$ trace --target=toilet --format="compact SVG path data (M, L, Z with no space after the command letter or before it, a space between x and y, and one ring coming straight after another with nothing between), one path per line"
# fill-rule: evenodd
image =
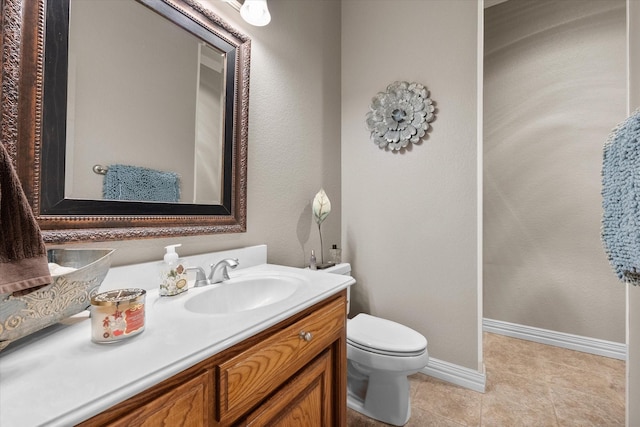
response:
M411 416L409 376L424 368L428 362L427 341L425 337L411 328L389 320L362 313L347 321L347 403L348 407L371 418L393 425L402 426L406 424ZM324 270L331 273L350 275L351 271L350 263L342 263ZM348 305L350 295L348 290Z

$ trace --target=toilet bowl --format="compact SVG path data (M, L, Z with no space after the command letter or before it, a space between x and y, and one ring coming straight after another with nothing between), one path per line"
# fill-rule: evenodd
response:
M408 377L426 366L428 362L427 341L425 337L413 330L398 323L361 313L347 322L347 357L348 363L347 382L348 394L347 401L348 407L374 419L402 427L409 420L411 413L409 393L410 389Z
M348 407L367 416L386 423L398 426L406 425L411 415L409 376L428 365L427 339L416 331L404 325L389 320L361 313L347 321L347 403ZM340 274L350 274L350 264L340 264L327 270Z

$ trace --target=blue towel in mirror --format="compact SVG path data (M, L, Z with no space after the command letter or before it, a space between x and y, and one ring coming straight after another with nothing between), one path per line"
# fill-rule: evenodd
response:
M143 201L162 202L178 202L180 199L180 179L178 174L173 172L160 171L142 167L116 164L109 166L104 178L103 189L103 195L106 200L114 200Z
M602 238L610 263L620 280L635 285L640 285L640 110L639 109L612 131L604 147L602 176L603 182L602 189L603 203Z

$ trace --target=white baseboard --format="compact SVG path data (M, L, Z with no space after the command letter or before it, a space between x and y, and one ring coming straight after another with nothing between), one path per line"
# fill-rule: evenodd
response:
M626 360L627 350L626 344L613 342L543 329L490 319L483 318L483 331L488 332L555 346L583 352L622 360Z
M467 368L437 359L430 357L428 365L419 372L456 385L470 389L479 392L484 393L485 389L486 378L486 374Z

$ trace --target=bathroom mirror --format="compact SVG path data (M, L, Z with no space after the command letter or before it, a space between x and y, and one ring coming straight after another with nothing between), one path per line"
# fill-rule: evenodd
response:
M18 173L47 243L53 243L237 232L246 231L246 168L250 40L194 0L5 0L2 12L4 53L3 66L2 140L16 160ZM102 194L104 176L96 174L94 165L103 169L114 164L125 165L135 173L150 171L152 184L157 187L159 173L179 176L180 198L169 200L143 197L123 198ZM101 17L102 27L91 16ZM115 93L119 86L125 89L123 93ZM209 95L200 89L210 87ZM134 58L143 61L134 66Z

